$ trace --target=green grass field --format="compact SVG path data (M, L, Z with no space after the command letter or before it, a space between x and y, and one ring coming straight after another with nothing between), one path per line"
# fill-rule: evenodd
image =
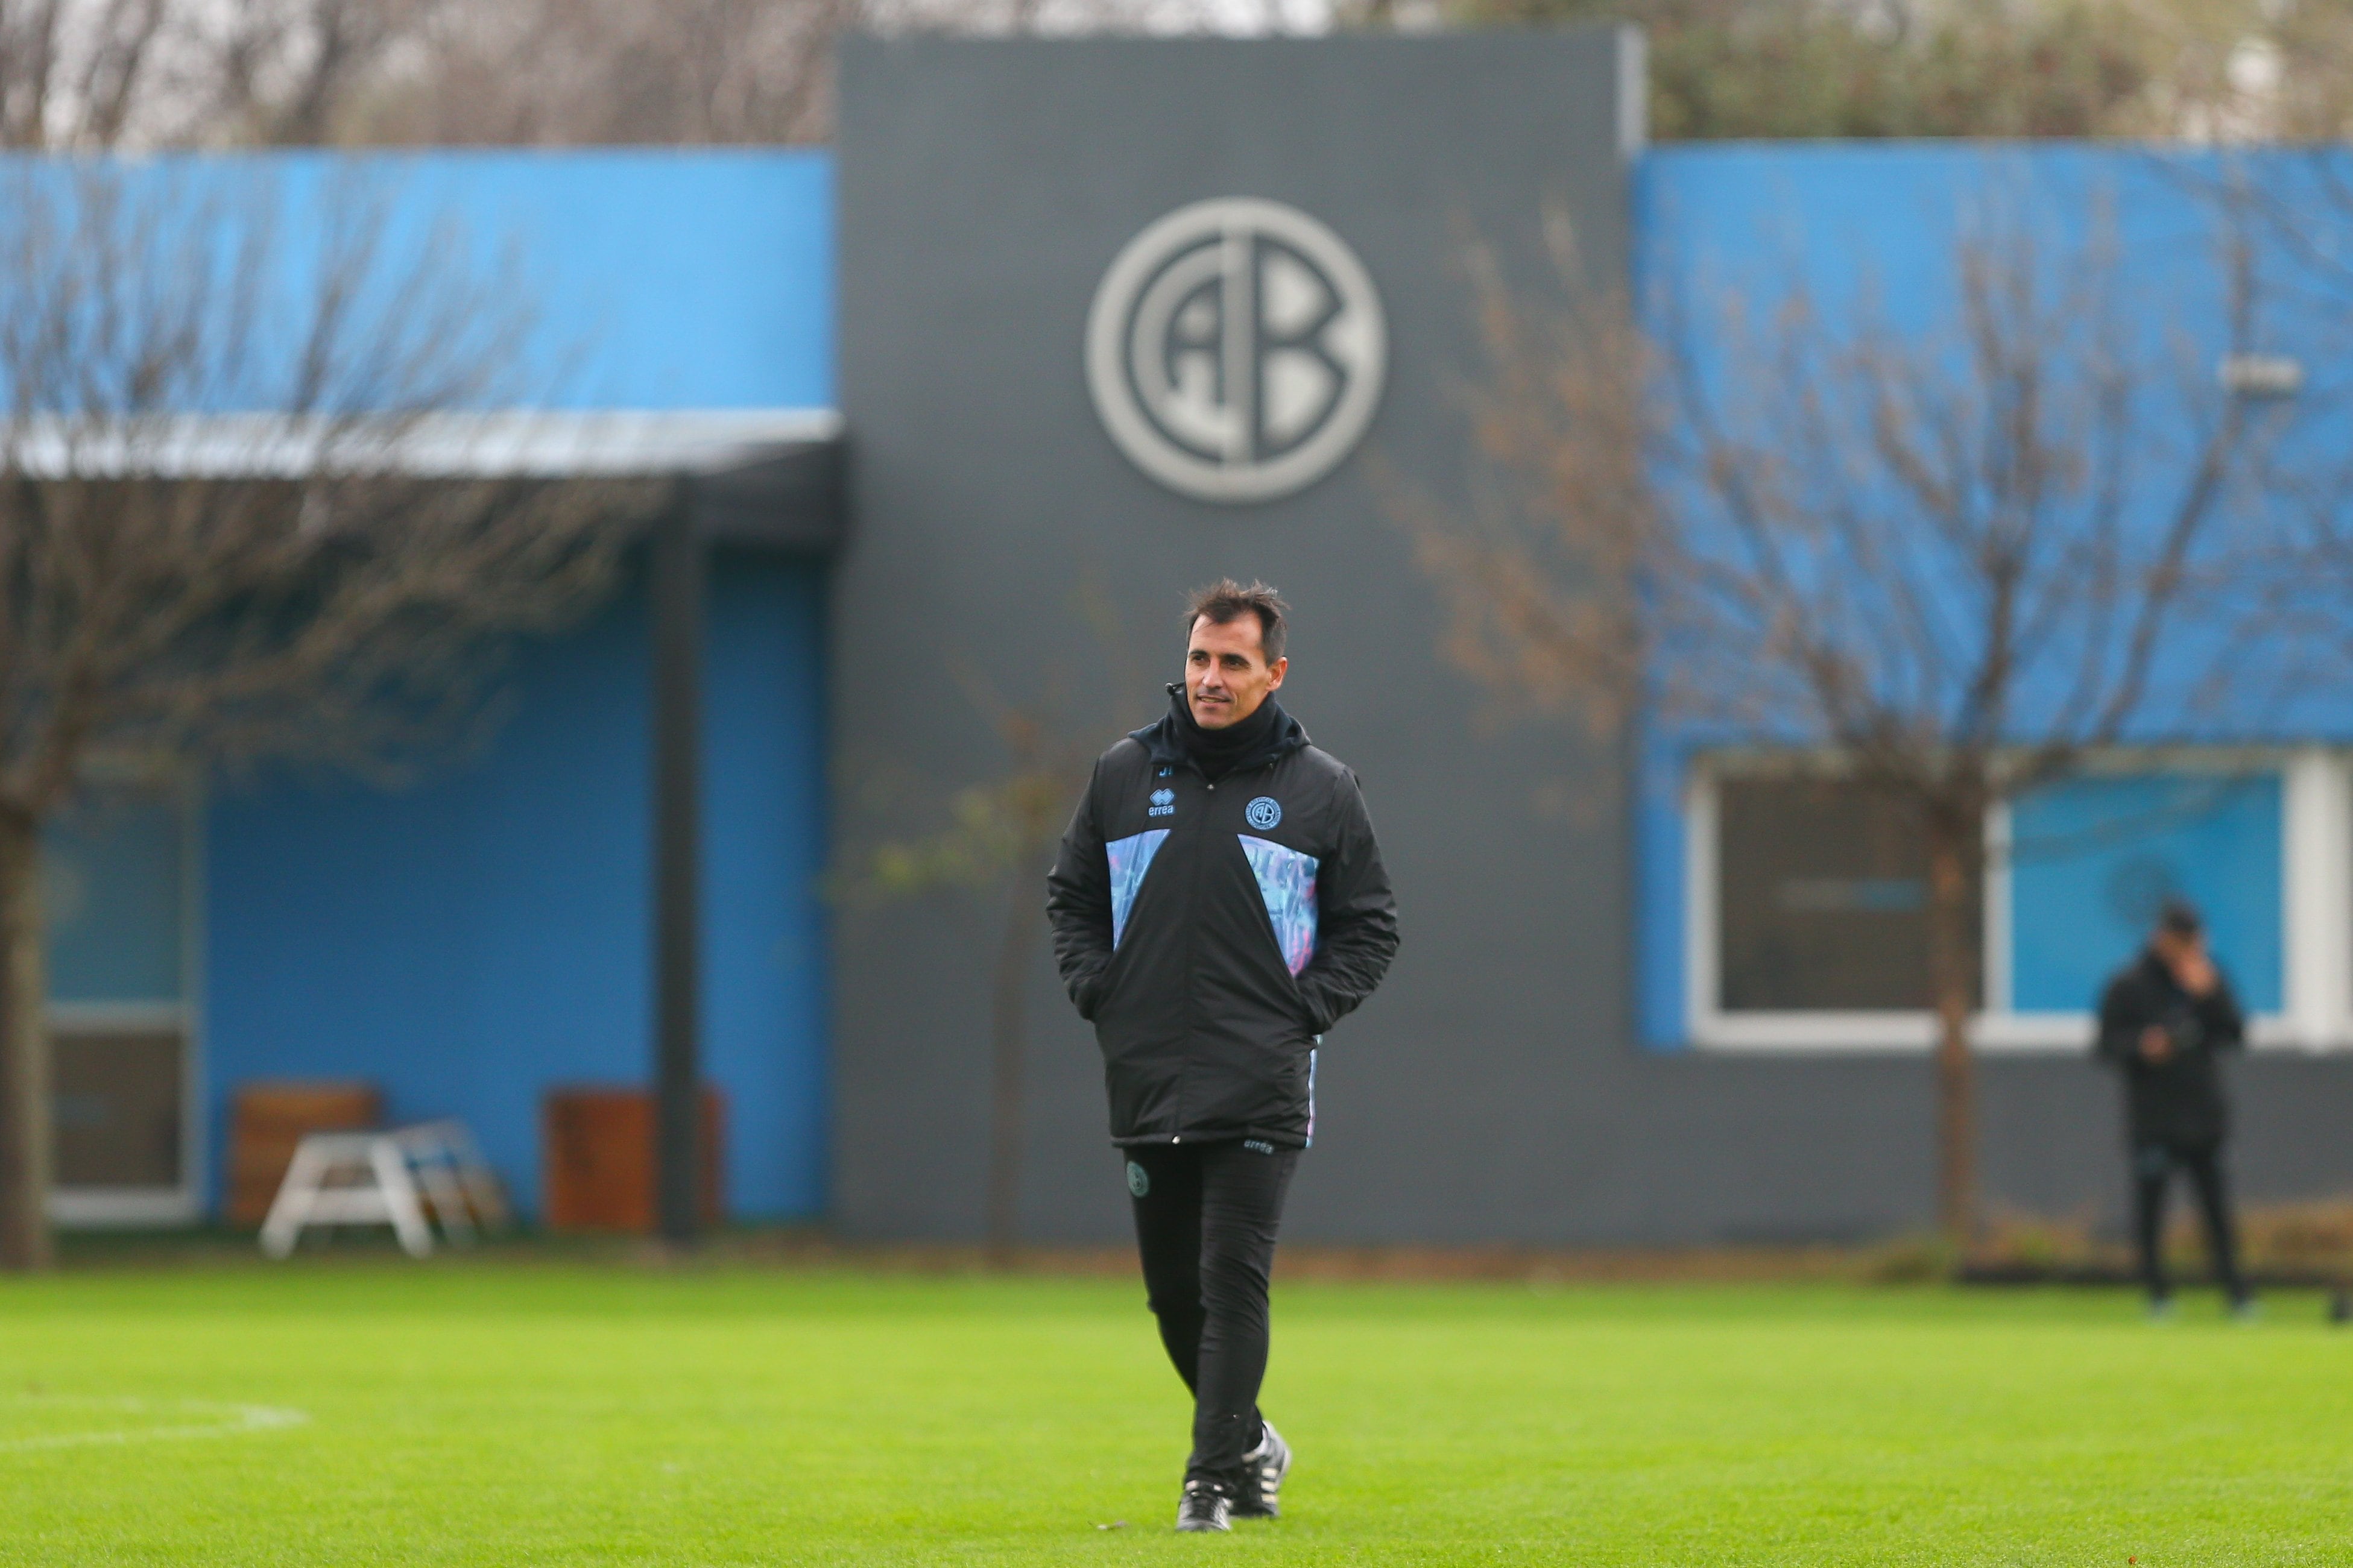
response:
M1187 1412L1132 1283L1079 1279L973 1279L723 1269L643 1272L545 1265L361 1263L96 1272L0 1285L0 1560L12 1563L565 1563L1311 1562L1335 1563L2353 1563L2353 1333L2325 1328L2313 1297L2276 1297L2263 1325L2226 1325L2208 1297L2157 1327L2122 1293L1997 1293L1915 1289L1293 1285L1278 1288L1276 1358L1266 1402L1300 1454L1282 1519L1211 1539L1169 1534Z

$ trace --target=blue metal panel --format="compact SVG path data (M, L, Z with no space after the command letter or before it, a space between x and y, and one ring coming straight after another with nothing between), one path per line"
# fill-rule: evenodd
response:
M2214 951L2250 1011L2279 1012L2284 992L2281 780L2274 773L2250 776L2185 776L2077 780L2037 793L2013 806L2012 979L2014 1006L2022 1011L2074 1011L2091 1008L2106 978L2146 941L2164 899L2187 897L2207 919Z
M279 405L290 380L292 328L315 299L329 233L378 222L378 282L402 280L429 258L439 286L491 289L491 297L465 318L518 326L522 341L485 402L504 406L644 409L829 406L833 397L833 162L826 152L759 150L589 150L172 155L102 166L150 223L200 222L218 232L225 258L244 225L269 223L271 282L241 386L213 390L201 411ZM79 164L19 155L0 160L0 192L26 180L69 200ZM360 311L381 306L382 289Z

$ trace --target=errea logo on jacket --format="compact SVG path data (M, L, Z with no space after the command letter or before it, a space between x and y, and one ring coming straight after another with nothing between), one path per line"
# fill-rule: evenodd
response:
M1152 791L1149 799L1151 804L1147 812L1148 816L1173 816L1175 812L1175 791L1165 787Z

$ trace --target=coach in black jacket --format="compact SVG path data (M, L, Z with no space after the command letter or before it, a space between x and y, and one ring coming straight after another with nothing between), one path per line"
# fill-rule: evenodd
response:
M2163 1214L2168 1185L2176 1169L2189 1177L2202 1212L2213 1266L2235 1310L2248 1310L2250 1297L2237 1268L2231 1217L2220 1161L2228 1119L2221 1079L2220 1056L2243 1047L2243 1017L2229 985L2208 952L2201 921L2189 904L2168 903L2147 948L2110 981L2101 1000L2097 1050L2122 1071L2126 1086L2127 1139L2133 1165L2135 1227L2142 1273L2154 1312L2169 1310L2169 1285L2163 1260Z
M1320 1036L1377 987L1398 944L1394 900L1355 774L1311 742L1271 695L1285 677L1283 603L1270 587L1223 581L1196 595L1187 609L1187 677L1161 721L1130 735L1101 756L1050 872L1049 907L1061 977L1079 1013L1094 1024L1104 1058L1113 1141L1124 1150L1147 1290L1166 1349L1197 1401L1179 1530L1224 1530L1228 1514L1273 1515L1290 1452L1255 1408L1268 1349L1267 1285L1281 1209L1298 1155L1314 1136L1315 1051Z

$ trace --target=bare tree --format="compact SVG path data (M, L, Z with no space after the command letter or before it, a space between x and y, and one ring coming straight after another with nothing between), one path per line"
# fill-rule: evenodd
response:
M0 0L0 143L12 147L81 151L124 146L317 143L343 139L355 117L450 0Z
M1474 399L1477 437L1504 480L1492 504L1464 513L1412 508L1422 559L1450 604L1452 653L1482 677L1615 731L1646 700L1689 732L1810 756L1907 806L1926 840L1926 970L1935 1019L1938 1224L1957 1256L1978 1210L1972 1029L1979 977L1976 892L1985 873L1987 809L2078 769L2091 754L2152 727L2184 722L2239 646L2216 612L2258 567L2272 505L2253 481L2287 412L2234 395L2217 382L2214 354L2244 352L2254 325L2253 274L2243 243L2223 246L2223 321L2156 343L2132 327L2114 248L2099 243L2056 254L2008 226L1957 245L1939 323L1902 331L1864 310L1833 318L1799 285L1755 313L1733 302L1701 329L1673 307L1646 333L1621 300L1596 299L1561 312L1530 311L1488 269L1480 290L1493 374ZM1694 350L1702 331L1722 346L1706 363Z
M438 0L430 24L343 133L365 141L511 143L788 143L822 142L833 132L833 55L839 38L857 28L894 35L924 32L989 35L1122 31L1292 30L1280 10L1210 0Z
M2341 142L2236 150L2179 170L2179 184L2226 222L2257 237L2266 257L2265 295L2272 315L2290 327L2267 347L2229 367L2249 391L2296 403L2306 431L2321 433L2274 455L2266 465L2265 486L2282 503L2284 523L2262 607L2274 627L2294 629L2302 647L2325 642L2335 656L2319 680L2339 683L2353 655L2353 626L2343 611L2353 600L2353 455L2334 434L2353 408L2353 385L2341 370L2353 345L2353 158ZM2353 15L2318 7L2310 26L2332 25L2343 47L2337 58L2353 60Z
M832 47L861 16L857 0L439 0L405 58L395 62L344 135L357 140L470 143L781 143L818 142L830 133Z
M160 178L101 164L20 170L0 215L0 1267L38 1267L47 1258L48 1109L39 834L99 760L168 773L290 757L380 773L473 732L497 684L499 651L516 635L557 627L592 605L611 581L626 521L654 502L644 487L561 482L516 473L514 418L475 414L514 385L524 323L495 303L509 289L448 264L454 245L429 243L407 264L385 249L378 223L356 207L312 248L283 240L266 199L231 208ZM308 293L287 298L289 277L315 277Z
M1025 1065L1029 1045L1028 996L1045 915L1038 886L1094 751L1061 731L1050 714L1033 706L1009 705L989 694L986 700L1005 751L1006 771L956 793L949 804L950 825L929 837L887 841L875 847L854 890L864 898L891 900L958 889L998 909L988 1008L990 1081L985 1229L987 1254L1000 1267L1013 1262L1019 1242L1018 1205L1026 1108Z
M828 131L832 43L859 16L859 0L0 0L0 145L41 149L396 142L525 143L783 142L818 140Z
M1648 37L1650 124L1660 139L1995 136L2181 140L2202 142L2339 138L2353 121L2353 12L2328 0L1341 0L1340 14L1364 26L1388 26L1411 18L1466 25L1615 22L1641 27Z
M0 146L52 149L250 145L807 143L832 134L834 47L849 30L985 34L1317 30L1316 0L1293 17L1275 0L0 0Z
M152 86L154 57L167 39L174 16L167 0L0 0L0 143L17 148L106 146L118 140Z
M201 142L271 145L319 145L350 139L406 56L417 55L447 0L238 0L192 13L176 81L181 136Z
M1018 1205L1026 1108L1025 1066L1029 1042L1028 998L1046 917L1039 879L1052 861L1054 848L1112 723L1098 730L1070 719L1062 692L1050 689L1020 701L1008 700L977 672L959 667L958 682L995 732L1002 748L1002 767L953 795L946 804L947 825L929 835L887 839L870 847L841 879L844 894L866 904L958 890L995 908L997 923L989 995L990 1101L984 1240L990 1259L1001 1267L1013 1261L1019 1243ZM1076 594L1076 607L1103 648L1101 663L1122 695L1146 688L1128 658L1117 615L1100 588L1089 582Z

